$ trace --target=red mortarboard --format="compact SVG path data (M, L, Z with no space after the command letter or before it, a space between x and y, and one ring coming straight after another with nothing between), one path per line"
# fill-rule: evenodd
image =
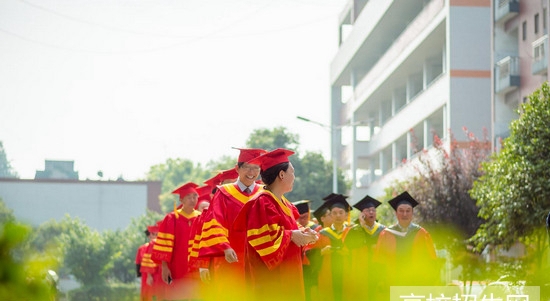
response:
M240 153L237 162L247 162L263 154L267 153L267 151L262 149L254 148L234 148L240 150Z
M198 187L195 189L199 196L199 200L200 199L206 196L210 199L210 195L212 191L212 188L208 185L203 185L205 186Z
M158 233L159 229L158 225L155 225L151 226L147 226L147 231L148 229L149 233Z
M251 164L256 164L260 165L262 172L280 163L289 162L288 157L295 152L290 150L279 148L272 151L266 153L247 162Z
M193 193L197 193L196 189L198 186L198 185L192 182L187 182L189 183L186 183L181 186L173 191L172 194L179 194L180 198L180 199L184 197L188 194Z
M226 170L220 171L213 177L203 182L211 187L209 188L213 188L227 180L232 179L237 179L238 177L238 173L235 168L231 168Z

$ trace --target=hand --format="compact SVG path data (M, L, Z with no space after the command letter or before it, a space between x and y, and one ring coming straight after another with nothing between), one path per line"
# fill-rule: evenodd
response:
M146 283L148 286L152 286L153 284L153 278L152 274L148 273L146 273L147 276Z
M199 268L200 277L203 282L209 282L211 280L210 276L209 269L203 268Z
M331 254L332 252L332 247L329 245L325 246L323 249L322 247L320 254L321 252L321 255Z
M161 272L161 277L164 282L168 284L170 284L169 278L170 280L171 278L171 273L170 269L169 269L166 261L162 261Z
M227 248L229 249L224 250L225 258L228 263L238 262L238 258L236 252L231 248Z
M318 239L318 235L316 232L309 228L306 228L302 230L302 234L303 233L308 237L309 241L307 244L315 243Z
M305 245L309 243L311 239L309 235L303 232L301 231L303 230L292 230L291 235L291 241L293 242L300 247Z

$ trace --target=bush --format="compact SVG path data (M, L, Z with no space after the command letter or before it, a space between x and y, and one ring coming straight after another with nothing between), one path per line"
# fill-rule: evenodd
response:
M139 301L139 290L135 283L112 283L114 284L98 285L84 286L78 289L69 292L68 294L69 300L90 301Z

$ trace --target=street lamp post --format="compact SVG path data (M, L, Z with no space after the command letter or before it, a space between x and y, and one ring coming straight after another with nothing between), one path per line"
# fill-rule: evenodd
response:
M334 126L325 124L315 121L309 119L301 116L297 116L297 119L307 122L311 123L316 124L326 129L329 129L331 134L331 149L332 171L332 192L334 193L338 193L338 182L337 167L336 152L335 133L336 129Z

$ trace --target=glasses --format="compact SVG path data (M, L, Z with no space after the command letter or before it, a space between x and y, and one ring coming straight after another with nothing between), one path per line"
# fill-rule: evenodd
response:
M260 169L260 167L256 165L246 165L241 166L241 168L247 171L259 171Z

